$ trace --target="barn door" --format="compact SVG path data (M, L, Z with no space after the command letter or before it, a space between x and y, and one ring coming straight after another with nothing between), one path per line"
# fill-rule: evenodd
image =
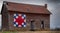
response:
M41 21L41 29L44 29L44 21Z
M31 21L30 26L31 27L30 31L34 31L34 20L32 18L31 20L30 23Z

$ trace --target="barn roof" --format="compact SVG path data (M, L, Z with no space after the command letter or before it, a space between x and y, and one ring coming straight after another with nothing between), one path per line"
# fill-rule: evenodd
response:
M36 5L28 4L18 3L10 2L6 2L6 4L7 10L11 11L22 12L28 13L32 13L45 14L50 14L52 13L48 11L50 10L47 9L47 4L44 5L46 6Z

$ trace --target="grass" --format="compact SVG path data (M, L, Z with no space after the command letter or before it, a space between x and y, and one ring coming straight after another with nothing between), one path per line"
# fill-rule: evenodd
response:
M17 32L13 32L4 31L4 32L1 33L15 33Z
M1 33L19 33L16 31L1 31Z
M60 31L3 31L1 32L0 33L60 33Z

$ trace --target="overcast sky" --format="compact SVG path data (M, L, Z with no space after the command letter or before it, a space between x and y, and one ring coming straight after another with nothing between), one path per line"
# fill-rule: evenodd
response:
M2 2L5 1L15 2L20 3L25 3L30 4L41 5L48 4L48 10L52 13L50 19L50 28L53 28L60 27L60 0L0 0L0 10L2 6ZM0 22L1 20L1 15L0 17ZM1 27L1 23L0 25Z

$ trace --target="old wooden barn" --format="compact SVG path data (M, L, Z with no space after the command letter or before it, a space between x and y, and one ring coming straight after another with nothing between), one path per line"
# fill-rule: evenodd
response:
M49 10L47 8L47 4L43 5L45 6L40 5L36 5L28 4L20 3L10 2L4 1L3 4L1 12L2 16L2 30L21 30L19 31L24 30L24 31L31 30L49 30L50 28L50 16L51 12L49 12Z

